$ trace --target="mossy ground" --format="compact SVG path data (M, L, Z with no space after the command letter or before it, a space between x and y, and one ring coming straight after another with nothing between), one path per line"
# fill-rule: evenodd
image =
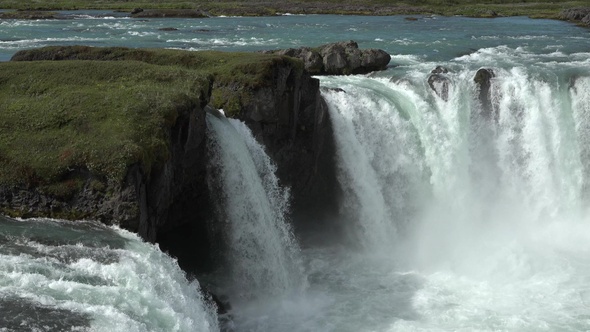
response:
M212 15L232 15L255 16L273 15L286 12L296 13L333 14L391 15L398 14L420 14L461 15L480 17L487 17L491 10L502 16L524 15L534 17L557 18L560 11L567 8L590 6L590 0L569 0L564 1L546 0L493 0L489 1L475 0L351 0L340 1L336 0L326 0L322 1L312 0L278 1L280 2L235 0L223 1L209 1L165 0L159 1L137 0L124 1L116 0L102 0L98 1L84 0L32 0L28 1L14 0L0 0L0 8L13 9L44 10L102 9L125 10L129 11L134 8L165 9L201 9Z
M198 52L112 48L69 47L49 47L28 52L35 60L54 59L58 53L72 61L21 61L0 63L0 184L37 186L56 196L63 196L78 189L81 183L70 176L75 169L88 169L96 177L112 181L122 181L128 166L140 162L147 171L168 159L169 143L168 130L175 122L178 112L196 108L208 95L212 86L234 86L230 90L238 96L245 91L270 82L271 68L275 63L294 60L286 57L249 53ZM236 96L218 96L220 105Z
M96 174L112 180L121 180L130 164L141 161L149 171L153 164L166 160L168 146L165 128L169 128L174 122L179 109L193 107L199 100L197 93L204 80L197 75L178 68L149 65L136 62L117 62L68 61L56 62L0 63L0 158L2 165L0 172L0 183L13 184L43 185L59 181L69 171L83 166ZM63 185L47 187L58 195L64 192ZM74 188L79 184L70 178L64 185Z
M111 61L139 61L155 65L175 66L195 71L210 78L211 83L211 103L218 108L223 108L230 116L238 112L243 99L248 98L250 92L261 87L273 85L274 68L278 66L291 66L302 72L304 64L299 60L290 57L258 53L209 51L195 52L172 50L113 48L97 48L81 46L65 47L57 47L47 47L35 50L25 51L28 60L69 59ZM13 58L18 60L20 56L18 52Z

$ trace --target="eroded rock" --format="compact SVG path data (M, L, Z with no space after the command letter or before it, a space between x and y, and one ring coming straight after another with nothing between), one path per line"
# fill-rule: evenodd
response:
M374 71L386 69L392 57L386 52L379 49L359 49L358 44L353 41L346 41L344 42L332 43L320 46L316 48L304 47L270 51L266 51L263 53L279 54L294 57L303 60L305 68L310 74L320 75L324 74L333 75L364 74Z
M474 77L474 81L478 87L479 91L479 95L478 95L481 106L482 115L486 118L492 118L491 90L491 80L495 75L492 69L486 68L480 68L476 73Z
M436 68L431 71L431 75L428 78L428 83L430 87L439 97L445 101L448 101L449 95L449 89L451 82L449 78L445 75L450 71L446 68L441 66L437 66Z

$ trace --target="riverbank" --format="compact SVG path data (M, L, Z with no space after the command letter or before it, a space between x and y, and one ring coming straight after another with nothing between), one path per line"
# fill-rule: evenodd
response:
M355 0L344 3L333 1L318 2L312 1L264 2L231 1L223 2L207 2L203 1L189 2L182 0L169 0L158 2L137 0L127 2L108 0L99 2L83 0L72 1L64 0L50 0L39 2L33 4L15 0L0 0L0 8L9 9L15 9L22 12L5 13L3 18L17 18L20 14L24 18L30 18L29 11L79 10L83 9L114 10L132 13L134 9L141 8L145 10L166 10L165 17L194 17L196 10L206 16L270 16L286 14L332 14L355 15L442 15L446 16L459 15L473 17L522 16L528 16L532 18L541 18L560 19L560 13L564 10L573 8L590 6L590 0L584 0L557 2L545 0L539 0L534 2L514 1L493 1L496 3L476 3L466 0L443 1L439 0L424 0L411 2L385 1L381 0L359 1ZM177 10L176 14L171 14L170 10ZM186 16L182 13L191 14Z

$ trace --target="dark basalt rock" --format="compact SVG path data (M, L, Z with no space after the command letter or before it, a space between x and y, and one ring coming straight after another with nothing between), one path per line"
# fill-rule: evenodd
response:
M490 92L492 78L496 76L495 75L492 69L480 68L476 73L473 80L477 84L479 91L478 97L481 104L482 115L489 120L492 116L491 91Z
M449 71L446 67L440 66L438 66L430 72L433 74L445 74L449 72Z
M163 27L165 28L160 28L157 30L162 31L178 31L178 29L177 28L169 27Z
M445 101L448 101L449 93L449 87L451 83L449 78L444 75L444 74L448 73L448 69L442 66L438 66L431 71L431 75L428 78L427 82L430 87L436 94L438 96Z
M267 53L285 55L301 59L304 63L305 68L310 74L320 75L324 74L331 75L365 74L374 71L386 69L391 57L387 52L377 49L359 49L357 43L352 41L341 42L328 44L315 48L304 47L295 49L289 49L269 51L263 53Z
M324 91L333 91L339 93L346 93L346 91L341 88L334 88L322 87L321 90Z
M334 145L327 106L320 94L319 80L312 78L308 72L299 70L296 66L285 65L273 68L272 81L267 85L250 92L251 98L244 102L239 113L235 117L245 122L252 131L255 137L264 144L267 152L277 166L277 175L283 185L290 187L293 201L292 206L294 215L302 215L312 210L319 214L337 211L336 195L334 191L338 184L335 174Z
M583 7L581 8L572 8L563 10L560 14L560 19L576 22L583 24L590 27L590 7Z

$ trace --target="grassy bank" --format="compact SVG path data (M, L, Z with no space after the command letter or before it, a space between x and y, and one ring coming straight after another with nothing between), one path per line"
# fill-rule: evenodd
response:
M197 1L175 0L150 1L138 0L125 1L105 0L98 1L82 0L32 0L28 1L12 0L0 0L0 8L13 9L42 10L64 10L87 9L119 10L130 11L134 8L157 9L197 9L202 10L211 15L249 15L253 16L270 15L287 12L294 13L311 13L324 14L328 13L343 14L358 14L371 15L420 14L459 15L482 17L498 15L505 16L524 15L534 17L556 18L561 10L568 8L590 6L590 0L559 1L545 0L504 0L484 1L462 0L416 0L412 1L380 0L350 0L346 1L328 0L320 2L312 0L308 1L283 1L277 2L253 1Z
M45 187L52 190L74 190L77 183L69 177L74 169L88 169L100 178L112 181L122 181L128 166L140 162L147 171L168 159L168 130L174 123L180 111L195 108L209 94L211 87L234 85L236 93L268 81L269 68L278 62L295 60L270 55L212 52L192 52L168 50L138 50L134 49L74 47L70 48L51 47L22 54L30 59L79 59L68 61L36 61L0 63L0 184L11 185L20 184Z

